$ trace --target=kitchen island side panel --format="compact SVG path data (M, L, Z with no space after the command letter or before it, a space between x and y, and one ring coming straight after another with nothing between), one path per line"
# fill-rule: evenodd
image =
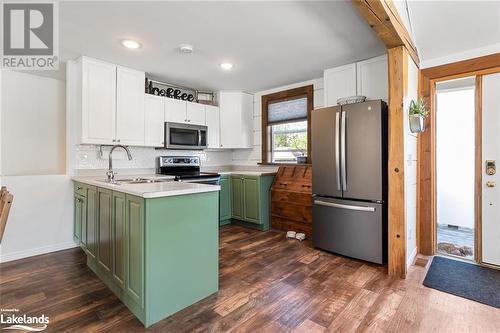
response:
M218 291L219 211L219 192L208 192L188 195L149 199L145 201L146 223L145 227L146 239L145 245L146 275L146 327Z

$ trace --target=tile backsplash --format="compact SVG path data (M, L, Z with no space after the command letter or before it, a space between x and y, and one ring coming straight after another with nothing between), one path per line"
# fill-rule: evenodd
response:
M124 150L118 148L113 151L113 167L119 169L150 169L155 168L155 161L157 156L200 156L202 166L215 166L230 165L232 158L232 151L195 151L173 150L161 150L148 147L129 147L132 155L133 159L129 161ZM108 157L111 146L102 146L102 150L98 145L77 145L75 150L76 154L75 163L75 169L80 170L108 169Z

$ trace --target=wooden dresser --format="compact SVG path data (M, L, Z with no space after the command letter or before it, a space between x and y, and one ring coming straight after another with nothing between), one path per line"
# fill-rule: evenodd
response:
M312 167L309 165L299 165L295 166L281 166L275 177L271 190L271 228L287 231L291 230L305 233L308 238L312 238Z

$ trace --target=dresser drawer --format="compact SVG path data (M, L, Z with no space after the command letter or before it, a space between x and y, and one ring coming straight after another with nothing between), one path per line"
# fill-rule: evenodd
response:
M78 194L82 196L86 197L86 185L85 185L81 183L75 182L74 185L74 193Z

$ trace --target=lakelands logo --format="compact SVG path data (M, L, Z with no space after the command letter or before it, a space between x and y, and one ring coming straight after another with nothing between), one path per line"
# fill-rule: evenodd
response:
M0 325L2 326L2 330L16 330L36 332L44 331L47 327L49 323L49 318L43 314L40 316L29 316L25 314L19 314L19 309L1 309L0 318Z
M1 7L2 9L3 29L2 38L2 52L1 67L5 68L21 70L58 70L58 7L56 2L47 2L39 3L31 2L27 3L19 2L3 2Z

